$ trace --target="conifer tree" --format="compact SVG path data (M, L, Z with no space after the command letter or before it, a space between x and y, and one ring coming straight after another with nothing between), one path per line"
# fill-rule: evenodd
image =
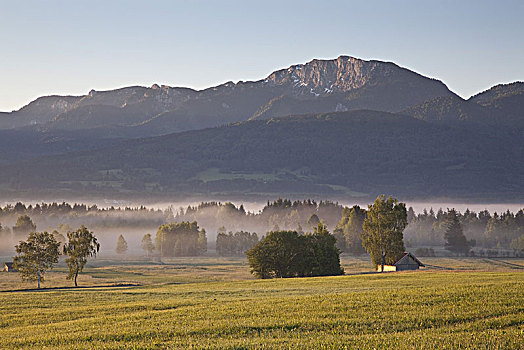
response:
M445 241L445 249L457 254L463 254L467 255L469 252L473 242L468 242L463 232L462 226L459 220L459 217L455 209L450 209L452 210L448 210L447 217L447 228L444 235Z
M154 245L152 241L151 234L145 234L142 239L142 243L141 245L143 250L145 250L148 257L152 253L154 249Z
M117 242L116 248L115 250L117 254L124 254L126 253L128 249L128 245L125 239L122 234L118 237Z

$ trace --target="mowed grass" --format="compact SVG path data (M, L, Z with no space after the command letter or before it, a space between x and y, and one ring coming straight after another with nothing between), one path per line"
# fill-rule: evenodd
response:
M98 270L107 270L107 275L97 277L102 281L114 280L122 272L128 273L122 281L142 282L142 286L53 290L36 292L0 292L0 347L5 348L58 348L65 349L100 348L257 348L349 348L370 349L377 348L456 349L460 348L483 349L519 349L524 347L524 270L519 267L523 260L507 260L514 268L501 266L498 260L493 271L451 270L456 266L461 267L492 265L489 260L434 258L431 265L440 267L423 271L379 274L361 274L333 277L265 280L253 280L239 272L248 269L240 260L226 259L223 266L216 260L217 268L209 259L208 269L224 269L237 274L229 281L220 276L215 280L210 272L206 280L197 276L199 271L190 269L204 266L205 259L186 262L186 272L168 269L162 272L153 264L143 270L143 275L136 274L142 269L142 265L106 265L91 267L90 274L96 275ZM343 259L347 272L359 271L365 268L366 259ZM160 284L162 273L173 273L173 277ZM184 263L180 260L170 262L175 267Z

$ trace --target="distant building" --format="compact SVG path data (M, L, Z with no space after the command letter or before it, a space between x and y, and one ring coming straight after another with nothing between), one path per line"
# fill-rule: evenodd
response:
M13 264L12 262L5 262L3 267L3 271L6 272L18 272L16 271L18 270L14 269Z
M384 271L397 271L416 270L422 267L426 267L423 263L412 254L407 252L393 265L384 265ZM377 271L381 271L381 265L377 266Z

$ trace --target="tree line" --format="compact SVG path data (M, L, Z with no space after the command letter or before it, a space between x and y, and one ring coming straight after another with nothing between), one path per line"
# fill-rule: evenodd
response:
M524 214L522 209L515 214L508 211L499 216L496 212L492 217L488 211L483 211L477 214L467 209L463 214L453 208L446 211L440 210L436 213L425 210L417 216L411 207L406 212L407 222L404 232L406 247L419 247L415 252L422 256L435 256L435 250L426 246L441 247L447 250L450 254L467 256L474 255L487 256L498 255L497 251L488 248L511 249L514 255L521 256L524 252ZM341 251L355 255L361 255L365 251L362 240L364 232L364 223L370 212L358 206L344 208L341 219L334 230L334 234L337 239L337 246Z
M246 211L243 205L236 206L229 202L203 202L197 205L177 209L170 207L164 210L149 209L144 206L136 207L118 207L100 208L95 205L60 203L43 203L32 205L26 205L20 202L0 208L0 237L13 237L15 241L32 231L21 223L10 226L5 222L16 222L20 216L27 215L36 224L41 227L57 227L62 224L77 227L83 224L95 229L114 228L134 228L138 227L153 229L168 222L196 221L209 232L218 232L220 227L226 227L228 232L265 232L282 230L311 231L317 223L310 219L314 216L327 226L337 238L337 245L340 250L349 254L360 254L364 252L360 242L360 233L366 210L358 206L345 207L335 202L307 199L300 201L280 198L274 201L268 201L261 211L255 212ZM474 240L476 254L491 250L511 250L518 251L524 230L524 211L495 213L484 210L476 213L468 209L462 213L456 211L464 233L468 240ZM429 209L417 214L412 208L407 208L408 224L405 230L405 242L408 247L444 247L448 211ZM67 229L56 229L64 236ZM55 229L48 229L49 233Z
M284 230L293 230L300 233L312 230L318 222L324 223L337 239L337 246L343 253L357 255L365 253L361 240L363 222L367 214L367 210L356 205L352 207L344 207L337 203L327 201L278 199L266 203L262 210L255 212L246 211L242 205L236 206L229 202L203 202L198 205L176 210L172 207L162 211L144 207L100 208L94 205L59 203L28 205L21 203L0 207L0 219L17 220L12 227L0 224L0 238L5 242L7 237L13 242L25 237L34 230L37 222L39 226L46 222L54 221L55 225L48 225L48 231L54 234L57 241L64 241L66 232L82 224L96 229L106 227L145 227L149 230L169 222L197 222L208 231L220 233L220 227L226 227L234 236L236 232L264 232ZM524 238L524 210L513 213L509 211L492 214L486 210L476 213L469 209L462 213L455 211L470 249L466 251L448 250L454 254L474 254L484 256L491 256L500 252L522 254ZM430 249L446 246L445 232L448 224L449 211L429 209L417 214L412 208L407 208L408 224L404 232L406 246L431 255L436 252ZM238 249L231 247L241 243L232 243L239 238L221 236L217 250L224 255L236 255L248 246ZM36 219L29 214L36 215Z
M225 227L219 228L216 240L216 249L217 255L222 256L244 256L244 254L256 244L258 243L258 235L254 232L252 233L243 231L239 231L234 233L230 230L227 234Z
M515 213L507 211L500 214L496 212L492 215L489 211L484 210L477 213L468 209L461 213L453 209L433 211L424 209L422 213L417 214L409 207L408 212L408 225L405 231L406 243L410 246L446 246L445 234L451 219L458 221L470 247L476 246L477 254L485 255L489 250L498 249L513 250L516 255L524 251L524 213L522 209Z

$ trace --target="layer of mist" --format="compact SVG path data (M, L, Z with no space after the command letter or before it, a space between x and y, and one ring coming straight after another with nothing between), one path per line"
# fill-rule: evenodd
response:
M129 206L127 202L109 200L86 204L48 203L29 202L23 203L3 203L0 213L0 253L14 255L14 246L29 233L15 230L18 218L22 215L28 215L39 231L57 232L64 236L70 231L84 225L94 232L101 244L100 258L122 258L146 255L140 246L144 234L151 234L153 241L160 224L185 221L196 221L201 229L206 229L209 254L214 254L217 232L232 233L243 231L256 233L259 239L271 230L295 230L310 233L317 222L311 220L314 214L333 233L341 219L344 207L359 205L366 210L369 203L342 203L310 200L298 201L284 200L280 199L272 202L243 201L229 202L160 202L150 206ZM443 214L447 208L455 208L460 212L476 213L473 221L464 222L464 231L468 239L476 240L478 249L510 249L511 241L524 233L519 220L524 204L481 204L438 202L408 202L405 206L413 208L412 214L425 216L418 221L412 219L405 232L405 242L408 247L438 247L443 245ZM516 221L515 228L494 226L491 230L505 230L503 234L497 231L498 236L503 237L497 240L486 236L488 222L497 213L500 222L500 213L504 214L503 219ZM128 245L127 255L117 255L115 251L118 235L123 235ZM481 223L476 215L482 212L484 216ZM506 213L516 213L513 218ZM429 219L427 212L433 213Z

